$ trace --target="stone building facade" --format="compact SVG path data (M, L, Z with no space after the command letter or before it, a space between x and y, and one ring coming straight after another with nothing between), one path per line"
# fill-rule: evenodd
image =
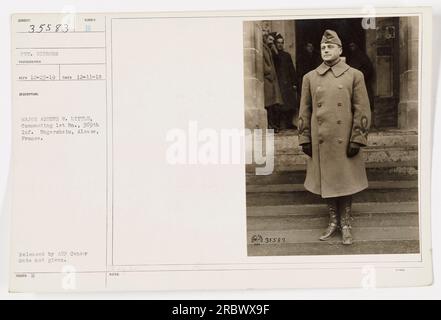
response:
M370 254L393 254L418 253L420 249L419 236L418 143L418 96L419 38L418 17L385 17L376 19L376 29L362 29L360 19L306 20L244 22L245 126L250 129L267 127L263 93L262 31L266 28L281 33L285 38L285 50L289 52L296 64L305 41L313 42L317 50L324 29L335 29L342 39L344 57L349 42L355 42L372 64L374 71L370 83L373 117L373 126L368 137L368 146L362 149L366 164L369 187L354 196L353 204L354 220L353 232L355 241L352 246L343 246L338 236L326 242L317 240L328 223L326 206L321 198L305 190L303 184L306 173L306 155L299 149L297 132L293 130L282 131L274 136L274 171L267 175L256 175L254 164L247 165L247 215L248 255L253 256ZM266 243L264 239L275 238L278 243Z
M281 33L285 39L285 50L290 53L295 63L301 48L307 40L313 42L318 51L320 38L324 29L329 28L335 29L343 39L344 47L343 57L347 43L351 41L358 42L360 47L367 55L372 63L374 70L373 80L370 84L374 97L372 109L374 114L374 126L379 130L387 130L392 128L409 131L416 131L418 127L418 76L419 58L418 54L419 42L419 24L418 17L408 16L404 17L384 17L375 19L375 28L363 29L361 19L296 20L260 21L244 22L244 66L245 94L245 119L247 128L266 128L266 112L263 105L262 30L267 29Z

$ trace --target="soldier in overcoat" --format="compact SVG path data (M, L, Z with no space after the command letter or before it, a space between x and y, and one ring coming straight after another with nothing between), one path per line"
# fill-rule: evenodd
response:
M326 240L333 236L340 226L342 232L343 244L352 244L351 223L352 195L368 187L366 172L364 161L360 148L366 146L368 133L371 121L371 114L369 100L362 72L348 66L340 57L342 53L342 43L335 31L326 30L321 41L321 55L324 62L315 69L306 74L303 79L298 125L299 129L299 143L304 153L308 155L307 164L307 173L304 185L307 190L318 195L327 200L329 215L329 225L319 240Z
M264 30L263 35L263 60L264 82L264 104L267 114L268 128L273 129L276 134L280 129L280 107L283 103L283 99L281 93L273 57L273 52L276 50L274 42L274 36L270 35L268 30Z
M284 49L284 38L280 33L276 33L274 37L275 39L276 50L273 54L273 58L283 101L283 105L281 107L281 127L288 129L297 129L297 124L299 105L297 95L298 76L290 53L286 52Z

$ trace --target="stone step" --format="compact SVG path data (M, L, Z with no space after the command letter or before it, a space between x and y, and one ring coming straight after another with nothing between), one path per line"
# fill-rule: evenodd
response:
M371 132L368 136L368 147L403 147L418 146L418 136L416 131L404 131L393 129L387 129L387 131L383 131ZM297 131L293 130L286 130L274 135L275 150L291 149L297 149L299 145L298 142L298 135Z
M375 169L387 171L402 171L417 172L418 163L417 153L406 159L396 159L396 161L392 161L389 159L382 159L385 161L375 162L366 162L365 165L367 169ZM306 171L306 160L297 158L303 158L303 156L297 156L283 155L281 156L276 156L274 160L274 167L272 173L285 172L302 171ZM256 168L265 166L253 164L246 164L246 170L247 174L255 174Z
M251 207L247 208L247 223L248 231L261 230L295 230L319 228L324 229L328 223L328 215L326 205L322 204L318 205L299 205L275 206ZM403 226L419 226L418 213L418 202L408 202L398 203L357 203L353 205L353 227L380 227Z
M302 192L306 191L303 184L274 184L272 185L247 185L246 190L247 194L252 193L281 193ZM400 181L370 181L368 190L377 189L407 189L418 188L418 180L402 180Z
M303 218L322 217L327 217L327 207L323 200L323 202L319 204L285 205L265 206L253 206L247 207L247 217L250 218L259 217L263 218L278 217L288 218L295 217ZM385 203L371 202L366 202L364 203L354 203L352 208L354 217L365 215L384 214L394 214L398 213L407 214L416 214L418 211L418 202L389 202Z
M407 151L417 151L418 147L415 145L410 145L408 146L369 146L363 147L363 153L367 153L368 155L376 153L383 153L390 152L390 154L402 154ZM281 146L275 145L275 155L300 155L306 157L299 146ZM370 158L364 158L367 160Z
M257 175L249 173L247 174L246 179L247 185L276 184L298 184L304 182L306 175L306 171L285 171L283 172L274 172L269 175ZM367 168L367 175L368 181L401 180L418 180L418 170L414 167L405 167L379 168Z
M325 210L322 215L307 217L303 216L275 217L247 217L247 231L270 230L295 230L316 229L320 229L324 230L327 227L329 219ZM352 226L356 228L369 227L402 227L419 226L418 213L407 213L395 212L393 213L388 213L354 214L353 217Z
M369 135L367 147L363 148L363 156L365 160L367 168L393 168L412 167L416 170L418 163L418 137L416 132L411 132L389 129L387 132L376 132ZM289 171L305 171L307 156L302 153L298 143L298 136L296 131L287 131L275 135L274 146L275 157L274 160L274 172ZM255 168L261 165L250 164L246 166L246 171L251 173L255 172Z
M363 155L366 164L373 163L379 163L390 162L394 164L394 166L398 166L399 162L406 161L416 161L418 158L418 150L407 150L397 149L393 148L395 149L363 150ZM288 168L293 165L297 165L306 164L307 156L303 154L296 154L276 154L274 160L274 164L276 169L282 170L284 168Z
M416 133L406 134L397 134L371 134L368 138L368 145L362 149L367 153L372 152L381 152L385 150L396 151L396 152L409 150L417 150L418 146L418 137ZM275 154L299 154L303 155L299 146L297 134L285 134L276 134L274 138L274 150ZM255 138L254 143L255 146L261 146L265 150L266 145L262 141ZM247 148L251 148L254 144L250 144Z
M318 195L313 194L305 190L301 191L279 192L247 192L246 202L248 207L253 206L291 205L300 204L319 204L324 203L324 200ZM353 200L354 203L376 202L414 202L418 201L418 188L400 188L397 184L397 188L373 188L362 191L354 195Z
M282 244L258 245L248 244L248 256L284 256L307 255L343 255L376 254L416 254L420 252L418 240L391 240L371 241L357 240L355 239L353 244L349 246L342 245L340 240L336 240L331 242L324 242L294 243Z
M264 245L267 241L279 241L278 244L297 243L313 243L322 242L318 240L324 230L321 228L312 228L314 229L292 230L294 229L286 230L253 230L247 232L247 244ZM355 240L362 241L376 241L399 240L419 240L419 230L418 226L391 226L389 227L352 227L352 233ZM340 242L341 238L340 234L338 233L326 243L330 243L328 244Z

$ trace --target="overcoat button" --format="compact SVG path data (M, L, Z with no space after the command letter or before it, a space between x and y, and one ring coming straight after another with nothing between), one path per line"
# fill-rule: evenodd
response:
M321 138L319 141L319 144L322 144L324 142Z
M341 120L337 120L337 124L341 124Z
M320 102L318 105L319 109L322 105Z
M344 141L342 139L338 139L338 143L340 144Z
M343 88L343 85L339 84L341 85L338 85L338 88L341 89Z
M338 103L338 106L342 106L342 103Z

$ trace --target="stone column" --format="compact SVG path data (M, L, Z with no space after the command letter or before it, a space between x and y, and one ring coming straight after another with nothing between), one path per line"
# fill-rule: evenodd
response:
M372 78L371 83L366 83L366 86L370 86L369 90L370 89L372 93L371 109L372 114L371 127L376 127L376 115L377 111L375 107L375 96L378 96L377 87L377 78L378 74L377 67L377 29L368 29L364 32L366 32L366 53L368 57L372 64L373 70L373 74Z
M245 123L245 127L251 129L260 128L262 129L267 128L267 118L266 111L264 107L263 56L262 50L263 46L262 31L262 22L257 22L247 21L243 23L244 41L244 81Z
M400 129L411 131L417 130L418 126L418 88L419 84L418 77L418 69L419 59L418 55L419 43L419 24L418 17L401 17L399 26L400 32L400 101L398 107L398 125Z

